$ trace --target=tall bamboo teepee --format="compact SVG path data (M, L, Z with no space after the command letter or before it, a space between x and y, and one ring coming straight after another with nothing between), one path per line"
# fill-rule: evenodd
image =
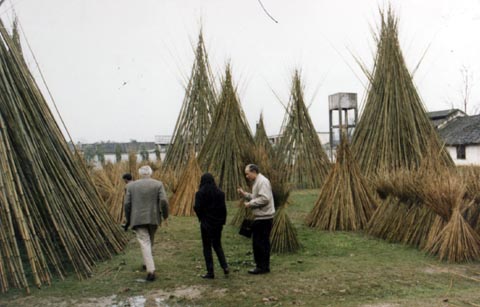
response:
M187 86L183 103L174 131L171 144L166 153L163 165L165 169L172 169L179 177L189 158L189 154L191 150L199 152L203 145L211 125L214 112L217 101L214 84L214 79L209 65L207 52L205 48L202 30L200 30L195 56L195 60L191 72L190 79Z
M354 133L352 143L352 149L362 171L366 175L374 174L381 170L394 170L400 168L418 167L428 151L441 152L440 162L446 165L454 165L448 153L442 149L442 144L427 115L410 73L405 63L398 39L398 21L390 8L387 14L381 11L381 26L377 40L377 52L373 72L365 71L370 82L364 110Z
M239 101L236 90L233 86L230 65L227 65L225 77L222 83L222 88L212 125L198 157L199 163L202 171L211 173L217 178L219 187L225 192L227 200L233 200L238 198L237 187L246 187L246 180L244 176L244 171L246 164L250 163L252 158L254 147L254 141L242 108Z
M289 183L293 184L295 188L319 188L324 182L330 166L329 160L322 146L305 104L302 83L298 69L293 76L290 100L286 112L280 133L281 139L279 144L276 149L278 159L283 159L285 166L285 175L288 179Z
M440 166L453 166L452 160L444 149L438 136L427 116L411 75L406 66L398 40L398 21L390 8L387 13L381 12L381 25L377 40L377 53L372 74L365 70L370 82L364 110L353 136L352 150L363 174L372 179L376 177L396 177L396 173L426 165L434 169ZM370 221L367 229L370 234L392 241L423 247L427 242L437 215L414 197L404 197L388 196L379 206Z
M50 283L54 273L62 279L71 269L81 278L90 276L92 268L96 261L107 259L122 250L126 242L126 238L120 228L110 217L91 181L84 166L72 154L46 102L25 63L16 39L11 38L0 19L0 169L0 245L0 291L4 292L11 288L25 288L28 293L30 284L40 287Z
M352 231L364 229L376 208L376 200L370 185L362 175L358 167L351 154L346 136L344 136L340 145L337 149L336 161L320 191L319 196L313 209L307 217L307 223L310 227L314 227L320 229L333 231L337 230L346 231Z

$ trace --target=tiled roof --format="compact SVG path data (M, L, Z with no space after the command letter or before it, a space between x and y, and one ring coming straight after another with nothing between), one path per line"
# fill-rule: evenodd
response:
M449 122L442 128L438 130L440 136L444 141L446 145L461 145L480 144L480 115L476 115L474 116L466 116L458 117L454 119Z

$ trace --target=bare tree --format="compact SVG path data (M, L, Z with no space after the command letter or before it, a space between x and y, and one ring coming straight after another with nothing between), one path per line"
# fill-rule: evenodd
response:
M461 69L460 67L460 71L462 78L462 84L460 89L460 93L462 101L463 106L463 110L467 115L468 113L468 108L470 101L470 99L472 88L474 84L473 72L469 70L469 69L466 65L462 65Z

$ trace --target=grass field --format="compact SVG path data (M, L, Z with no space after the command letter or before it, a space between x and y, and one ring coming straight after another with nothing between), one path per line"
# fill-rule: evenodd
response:
M142 264L140 250L133 234L125 252L111 260L98 265L91 279L80 281L72 275L63 281L55 281L51 286L39 290L32 289L32 295L26 296L23 291L15 290L1 296L0 306L231 306L363 306L368 307L417 306L480 306L480 264L449 264L441 262L413 248L372 238L361 233L323 232L305 227L303 223L306 214L310 211L317 196L317 189L292 193L289 214L297 228L303 248L299 253L288 255L273 255L271 262L272 273L253 277L246 272L253 266L250 241L239 236L236 228L229 225L224 228L223 245L233 274L225 279L216 261L217 274L215 280L202 280L199 275L205 273L198 223L196 218L172 217L167 227L162 227L157 234L154 251L157 270L157 281L150 283L143 282L146 273L139 271ZM234 203L229 203L229 219L233 217L236 210Z

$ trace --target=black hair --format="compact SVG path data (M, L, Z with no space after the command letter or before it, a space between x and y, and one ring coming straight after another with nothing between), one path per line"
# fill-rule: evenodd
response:
M134 180L133 179L132 175L130 173L126 173L122 175L122 179L130 181Z
M200 189L204 186L208 185L212 185L216 187L215 180L212 174L208 173L205 173L201 176L199 188Z
M207 195L207 197L215 197L213 196L219 193L220 193L220 189L216 186L215 180L212 174L208 173L204 173L201 177L199 186L199 190Z
M254 172L258 174L260 173L259 168L256 164L251 164L247 165L247 166L250 172Z

